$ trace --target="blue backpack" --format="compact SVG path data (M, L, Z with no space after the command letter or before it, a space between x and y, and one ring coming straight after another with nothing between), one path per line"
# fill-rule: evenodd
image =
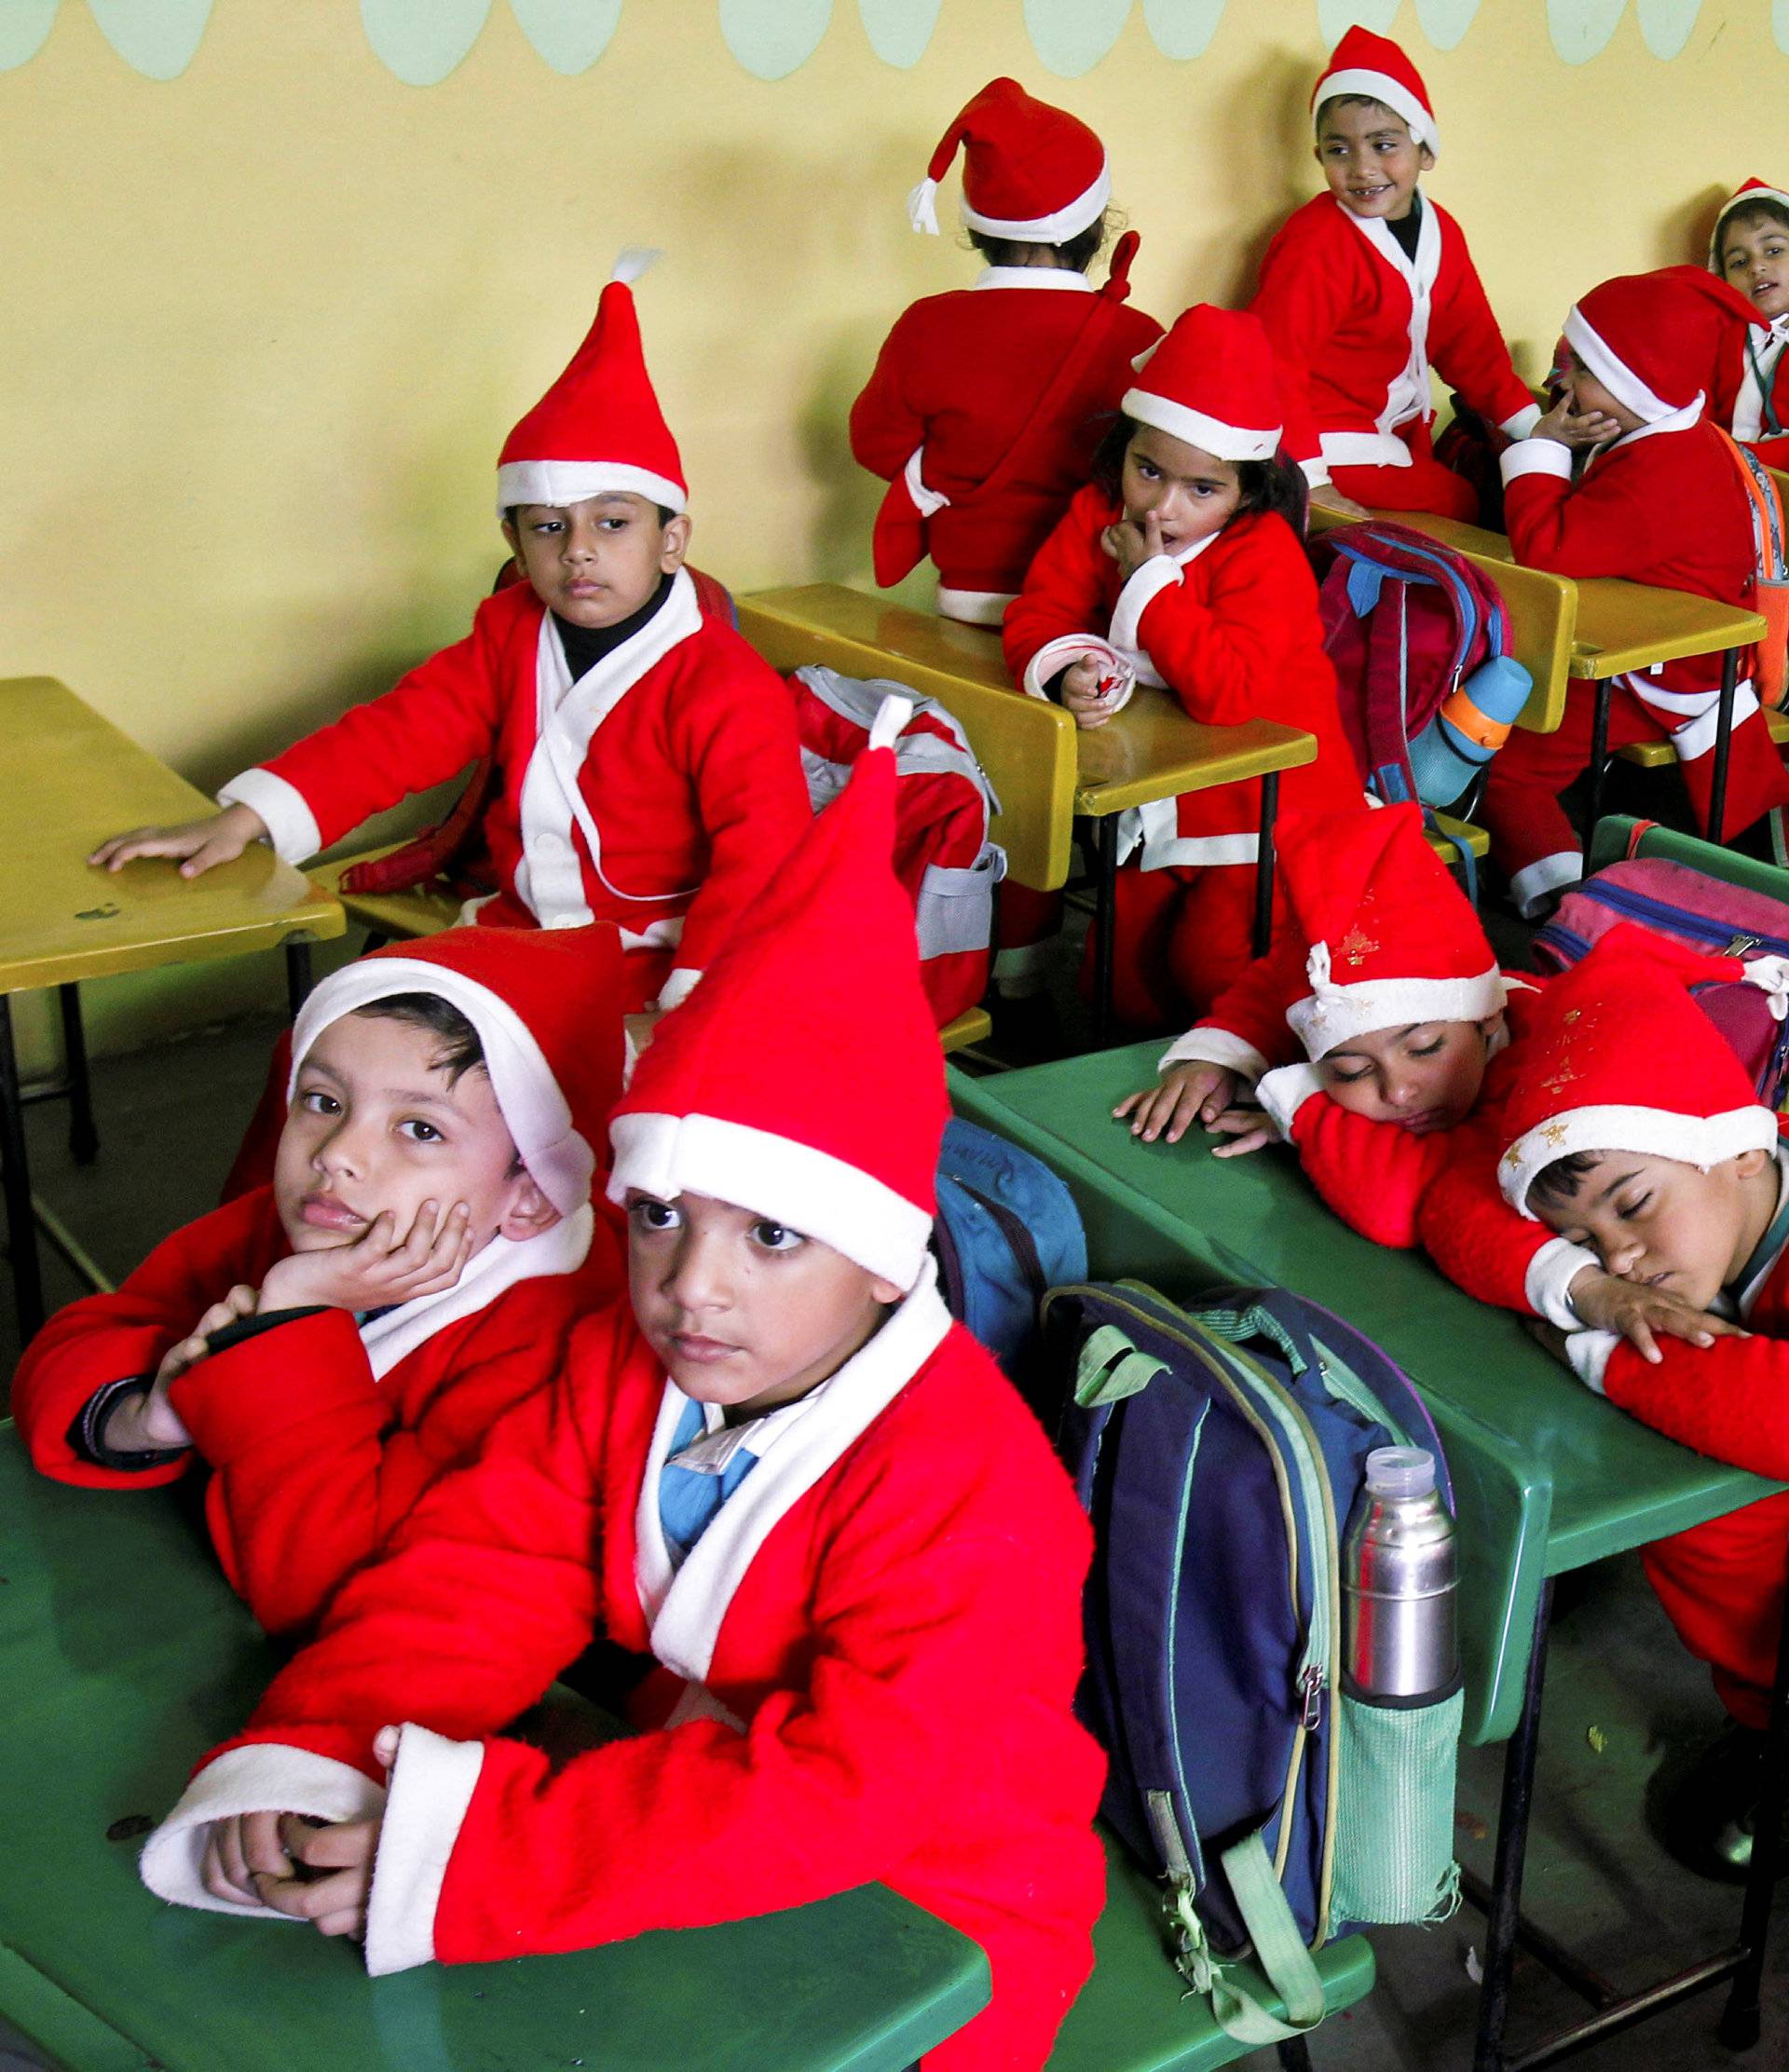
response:
M946 1127L936 1179L938 1215L934 1233L941 1291L950 1311L989 1351L1035 1408L1040 1403L1040 1306L1051 1287L1084 1279L1087 1270L1086 1239L1078 1210L1066 1184L1040 1160L996 1134L958 1118Z
M1048 1347L1073 1391L1063 1415L1061 1450L1095 1528L1096 1550L1086 1599L1087 1667L1080 1709L1111 1759L1102 1813L1136 1856L1166 1881L1165 1903L1176 1964L1229 2035L1252 2044L1282 2040L1321 2019L1324 1993L1308 1952L1364 1923L1442 1919L1458 1902L1458 1871L1453 1860L1453 1786L1463 1696L1458 1688L1432 1702L1375 1703L1342 1684L1341 1544L1372 1448L1410 1442L1433 1452L1443 1502L1453 1498L1436 1430L1415 1388L1377 1347L1332 1313L1280 1289L1238 1290L1185 1312L1139 1283L1058 1288L1045 1304ZM1283 2022L1224 1975L1227 1959L1250 1952L1287 2004Z

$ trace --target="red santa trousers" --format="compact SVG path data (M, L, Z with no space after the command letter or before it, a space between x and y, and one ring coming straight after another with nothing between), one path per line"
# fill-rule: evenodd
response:
M1687 1649L1710 1666L1715 1690L1727 1711L1741 1724L1761 1730L1766 1726L1776 1667L1789 1561L1789 1493L1766 1498L1642 1549L1647 1577Z

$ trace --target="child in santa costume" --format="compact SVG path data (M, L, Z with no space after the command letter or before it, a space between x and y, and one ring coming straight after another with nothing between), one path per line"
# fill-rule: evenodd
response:
M1777 1115L1758 1101L1750 1078L1689 989L1701 981L1743 977L1783 1003L1789 962L1662 952L1657 941L1620 929L1547 992L1531 1038L1528 1073L1507 1108L1499 1182L1512 1210L1597 1251L1610 1271L1636 1283L1662 1282L1708 1314L1701 1343L1665 1341L1648 1357L1607 1331L1579 1330L1554 1343L1588 1386L1666 1435L1710 1456L1777 1479L1789 1475L1789 1163ZM1789 1497L1775 1496L1642 1549L1647 1574L1687 1648L1711 1665L1718 1696L1743 1729L1725 1755L1741 1772L1769 1714L1789 1553ZM1749 1835L1737 1834L1723 1852L1734 1867L1749 1855Z
M1750 507L1737 458L1704 410L1712 368L1754 317L1742 295L1697 268L1678 267L1606 280L1574 306L1564 323L1566 393L1526 438L1501 456L1509 540L1519 561L1575 578L1617 576L1749 607L1757 571ZM1607 748L1663 737L1674 744L1701 831L1721 841L1789 797L1789 785L1747 674L1735 695L1724 828L1708 826L1722 661L1709 653L1614 679ZM1574 685L1561 727L1550 734L1516 731L1491 764L1482 813L1521 912L1533 919L1583 870L1577 836L1558 797L1588 767L1593 739L1593 687ZM1575 450L1595 448L1574 482Z
M208 1521L225 1573L266 1629L277 1633L311 1623L343 1576L376 1551L435 1479L471 1457L498 1414L559 1371L572 1323L621 1286L619 1230L591 1205L595 1149L621 1083L623 961L612 928L548 934L464 928L376 952L332 975L307 999L294 1029L289 1111L272 1181L168 1237L114 1292L82 1298L55 1315L26 1349L13 1383L12 1410L34 1465L51 1478L92 1488L154 1488L202 1463Z
M1711 407L1715 417L1771 468L1789 467L1789 368L1782 350L1789 334L1789 193L1752 177L1721 207L1710 242L1708 268L1749 299L1766 328L1739 331L1716 371Z
M1365 808L1358 769L1340 723L1334 673L1323 648L1315 579L1288 513L1298 511L1298 483L1277 458L1281 417L1271 352L1260 323L1249 315L1198 305L1141 359L1094 472L1036 556L1004 623L1004 655L1015 678L1031 696L1058 699L1086 729L1107 723L1140 683L1167 687L1193 719L1218 726L1265 717L1315 734L1317 759L1281 779L1283 815ZM1168 1027L1209 1004L1249 961L1262 803L1258 779L1148 804L1122 817L1116 911L1114 1009L1125 1022Z
M1430 366L1487 421L1513 439L1526 435L1540 413L1516 373L1457 224L1419 192L1418 177L1437 161L1440 136L1428 92L1399 45L1357 26L1343 35L1312 92L1317 157L1329 189L1291 215L1267 250L1251 309L1264 324L1289 376L1287 443L1316 486L1330 483L1341 500L1372 509L1428 511L1470 520L1479 515L1473 490L1432 457Z
M142 829L104 843L89 861L115 869L135 856L177 856L192 877L261 838L298 864L409 794L447 780L480 757L495 757L496 780L483 828L500 889L464 916L485 925L573 928L599 919L621 930L633 1010L676 1005L799 835L809 816L793 713L782 684L725 619L705 612L684 558L690 531L681 462L647 374L630 285L643 255L625 255L580 348L557 381L509 435L498 463L497 501L503 532L525 577L479 606L471 635L416 668L392 689L223 787L220 814L179 827Z
M1036 2068L1087 1970L1103 1879L1092 1821L1104 1763L1072 1713L1090 1531L1044 1434L990 1357L945 1311L928 1247L946 1100L935 1031L917 973L910 907L892 874L894 729L880 723L854 777L688 1006L663 1023L614 1120L611 1195L628 1204L631 1302L584 1324L558 1386L512 1411L474 1466L430 1494L388 1556L340 1592L319 1640L275 1681L245 1734L209 1759L143 1853L143 1877L164 1898L245 1915L292 1911L329 1932L364 1932L369 1970L509 1957L756 1915L880 1879L978 1940L992 1964L992 2004L926 2062L940 2072ZM561 1765L500 1733L600 1628L657 1664L631 1701L637 1734ZM788 1058L790 988L814 1004L824 1042Z
M1159 323L1125 305L1135 237L1121 239L1106 285L1096 292L1086 274L1104 241L1110 189L1106 151L1089 128L1002 76L981 89L949 127L908 205L914 228L938 234L934 195L961 147L964 160L960 214L987 266L972 287L922 299L898 320L850 415L851 445L858 462L891 484L875 528L877 580L895 584L929 553L939 570L939 611L974 623L998 625L1036 551L1086 478L1102 424L1128 382L1131 360L1161 334Z

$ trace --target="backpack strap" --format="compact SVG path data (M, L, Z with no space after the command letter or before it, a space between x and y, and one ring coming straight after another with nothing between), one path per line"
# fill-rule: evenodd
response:
M1207 2001L1217 2023L1233 2039L1251 2045L1272 2044L1304 2035L1319 2024L1327 2011L1324 1987L1271 1863L1262 1832L1258 1829L1222 1851L1220 1859L1251 1941L1254 1957L1286 2008L1285 2019L1277 2018L1217 1966L1213 1968Z

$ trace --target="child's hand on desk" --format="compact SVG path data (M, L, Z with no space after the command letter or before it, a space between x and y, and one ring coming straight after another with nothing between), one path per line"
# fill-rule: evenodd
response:
M116 873L126 862L145 856L180 859L180 876L194 879L217 865L235 860L253 841L268 839L268 829L259 814L239 802L205 818L170 826L144 826L108 839L86 858L89 864Z
M388 1307L455 1286L472 1250L469 1206L463 1202L447 1208L425 1200L407 1233L400 1237L393 1214L383 1211L353 1243L290 1255L271 1266L259 1289L258 1304L262 1312L321 1305L358 1312Z
M1234 1101L1237 1084L1236 1073L1204 1059L1170 1066L1154 1086L1130 1095L1112 1111L1115 1119L1130 1118L1132 1134L1153 1143L1165 1134L1169 1143L1178 1143L1196 1118L1211 1129Z
M1671 1292L1587 1267L1571 1281L1567 1294L1568 1303L1588 1329L1612 1330L1628 1339L1646 1360L1656 1365L1662 1359L1656 1335L1662 1332L1706 1349L1719 1335L1750 1336L1741 1327L1698 1308Z
M1207 1126L1212 1133L1229 1137L1233 1141L1214 1148L1212 1156L1219 1158L1231 1158L1249 1154L1281 1141L1277 1131L1262 1108L1254 1105L1240 1105L1230 1108Z
M1160 519L1153 507L1144 512L1140 520L1124 516L1104 529L1101 538L1101 546L1106 554L1117 563L1124 580L1127 581L1144 563L1166 552Z
M1101 726L1120 708L1115 685L1098 657L1086 656L1070 665L1062 674L1058 695L1060 703L1074 716L1077 727L1085 730Z
M1571 448L1600 445L1619 436L1622 428L1616 418L1595 411L1575 412L1568 399L1562 399L1538 419L1529 436L1537 439L1550 439Z

